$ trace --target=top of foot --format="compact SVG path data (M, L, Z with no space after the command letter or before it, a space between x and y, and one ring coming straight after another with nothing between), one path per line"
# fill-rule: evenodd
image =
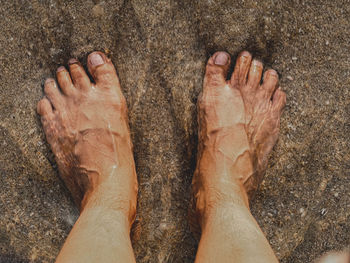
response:
M230 56L224 52L217 52L210 58L207 64L202 94L199 100L199 156L197 170L194 180L194 184L213 184L219 181L234 179L242 184L248 196L251 197L259 185L266 171L268 157L278 138L281 113L286 101L286 95L278 86L278 73L273 70L267 70L264 75L262 85L261 83L263 64L258 60L253 60L251 54L245 51L239 55L231 78L227 81L227 74L230 64ZM201 170L215 169L215 174L220 174L221 178L200 178ZM208 168L210 163L215 163L215 168Z
M81 64L75 59L69 60L69 72L62 66L57 69L57 79L59 87L54 79L47 79L45 83L45 97L38 103L37 110L40 115L46 137L56 158L60 174L72 194L74 199L78 206L84 207L90 193L100 186L102 182L111 178L117 170L123 167L133 167L132 147L128 128L126 103L121 91L119 81L114 67L111 61L101 52L94 52L88 56L88 69L96 83L92 83ZM137 185L136 178L126 178L123 184L129 186L131 193L135 191ZM134 196L125 196L126 200L135 202L136 194Z

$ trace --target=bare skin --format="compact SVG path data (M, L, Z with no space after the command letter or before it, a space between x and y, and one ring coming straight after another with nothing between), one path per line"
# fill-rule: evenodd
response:
M88 69L96 83L91 83L87 74L77 60L71 59L69 63L69 73L63 66L57 69L57 79L60 89L52 78L45 81L45 97L38 103L37 110L40 115L46 137L56 158L60 174L81 211L80 215L55 262L135 262L130 239L130 229L136 215L137 182L127 117L127 107L114 66L108 58L101 52L93 52L88 59Z
M263 66L260 61L252 60L252 56L247 52L242 52L238 57L235 68L230 80L226 80L231 58L224 52L217 52L209 60L207 65L202 94L199 100L199 146L197 167L193 180L193 191L195 195L195 202L202 233L196 258L196 262L278 262L267 240L250 212L249 205L249 200L259 185L266 170L268 157L278 138L280 118L286 99L285 93L278 88L278 74L273 70L267 70L264 75L262 85L260 81L262 76Z
M129 235L136 211L137 182L127 119L126 105L115 70L110 60L101 52L93 52L88 59L88 69L96 83L91 83L83 68L75 59L69 62L69 72L61 66L56 73L60 89L52 78L45 82L45 98L38 103L38 109L47 139L55 155L61 176L81 210L81 214L68 237L58 257L56 262L135 262ZM196 260L198 262L277 262L274 254L259 227L249 211L249 198L259 184L266 170L267 158L278 137L280 115L285 102L285 94L277 88L278 77L275 71L266 71L263 84L259 86L262 70L262 63L252 61L249 52L242 53L237 62L236 68L230 81L226 81L226 75L230 63L228 54L220 52L214 55L208 62L203 91L199 104L200 137L198 165L193 182L193 188L196 195L196 205L202 231L202 235Z

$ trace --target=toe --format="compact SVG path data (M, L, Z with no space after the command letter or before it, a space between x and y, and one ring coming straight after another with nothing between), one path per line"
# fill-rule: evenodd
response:
M50 102L47 98L44 98L40 100L37 105L37 113L42 116L48 116L54 113L53 112L52 106Z
M56 74L58 83L63 93L69 95L67 94L71 94L74 88L69 72L67 71L65 67L62 66L58 68Z
M101 52L94 52L89 55L88 60L88 68L90 73L93 77L95 81L97 86L101 88L107 88L116 87L120 90L120 86L118 77L114 66L110 59L109 59Z
M204 81L204 89L207 85L217 87L221 86L225 86L226 84L227 71L228 71L230 64L230 57L228 53L224 52L216 52L208 61L206 68L206 71Z
M234 71L231 78L231 83L235 86L241 86L247 83L247 77L249 70L252 58L251 54L246 51L242 51L239 55L237 59Z
M74 85L75 87L84 90L88 90L90 87L91 89L91 83L89 78L84 69L78 61L79 60L74 59L70 59L68 63L69 65L70 74Z
M54 107L56 109L57 109L63 106L63 96L59 90L56 83L54 79L50 78L49 78L45 81L44 90L44 91L47 97L50 101Z
M264 74L263 82L262 87L266 96L266 97L271 98L272 95L278 86L278 74L275 70L271 69L268 69Z
M249 72L248 79L247 83L249 87L253 88L257 88L259 86L262 74L263 68L263 63L258 60L256 60L254 59L251 64L251 66Z
M286 103L286 96L285 92L282 91L281 88L278 88L275 92L273 96L272 103L273 110L277 113L280 114L280 113L284 107Z

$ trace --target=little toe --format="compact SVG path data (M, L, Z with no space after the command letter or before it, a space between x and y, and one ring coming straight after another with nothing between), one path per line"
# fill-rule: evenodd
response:
M95 81L97 86L101 88L108 88L115 87L120 90L120 86L118 77L114 66L110 59L109 59L101 52L92 52L88 57L88 68L90 73L94 79Z
M74 88L71 78L69 73L64 66L62 66L57 69L56 75L58 83L63 93L67 95L71 94Z
M275 70L271 69L268 69L264 74L262 87L266 96L266 97L271 98L272 95L278 86L278 80L279 82L278 74Z
M286 93L281 90L281 88L278 88L275 92L273 96L272 103L272 107L274 111L278 114L280 114L282 110L286 104Z
M252 88L256 88L259 86L261 79L263 68L263 63L258 60L254 59L251 64L248 77L248 83L247 81L248 86Z
M37 105L37 113L41 116L49 116L53 114L53 111L52 106L50 102L47 98L44 98L40 100Z
M252 56L248 51L244 51L239 54L235 66L234 71L231 78L231 83L235 86L239 85L238 86L240 87L246 84L247 80L247 77L249 70L251 64Z
M226 80L227 74L230 64L230 57L228 53L224 52L216 52L208 61L207 63L205 76L204 81L204 88L207 86L215 87L219 87L227 85L226 84Z
M84 69L78 61L79 60L74 59L70 59L68 63L69 65L70 74L74 85L77 88L84 90L87 90L92 87L90 86L92 85L89 78Z
M50 78L47 78L44 85L44 91L47 97L50 101L56 110L62 107L63 105L63 96L59 90L57 85L54 79Z

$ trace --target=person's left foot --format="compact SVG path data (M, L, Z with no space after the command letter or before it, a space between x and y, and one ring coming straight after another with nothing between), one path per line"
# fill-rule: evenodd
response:
M136 211L137 181L132 151L132 145L128 126L126 101L121 91L119 80L112 62L102 52L94 52L88 56L88 69L96 83L91 83L89 78L85 71L78 61L74 59L69 60L69 73L64 66L57 69L57 79L61 89L59 89L54 79L47 79L45 83L45 98L38 102L37 110L40 115L46 137L55 156L60 174L78 206L83 209L93 195L94 203L98 202L122 209L132 221ZM97 191L100 195L94 195Z

